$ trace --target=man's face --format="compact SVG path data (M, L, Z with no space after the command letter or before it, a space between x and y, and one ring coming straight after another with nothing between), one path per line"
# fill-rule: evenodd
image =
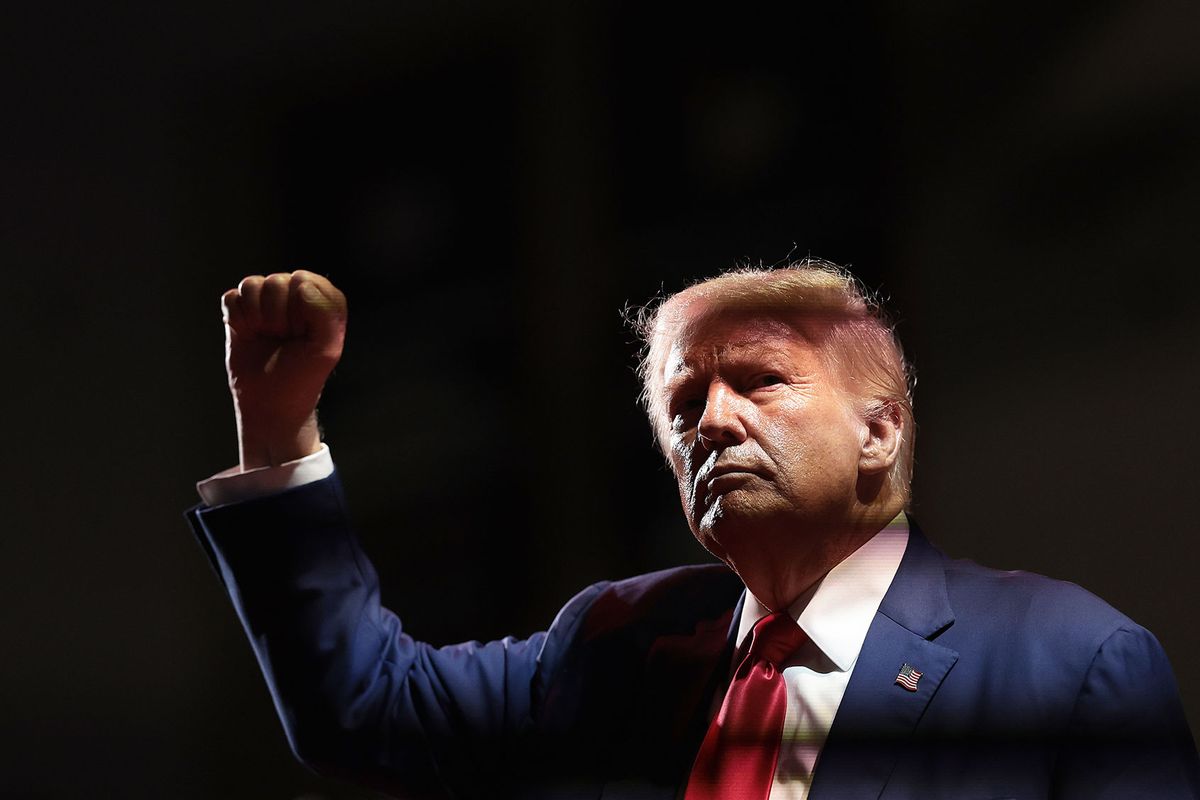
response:
M854 502L859 453L868 429L821 360L816 349L791 326L777 319L743 316L715 316L678 337L664 364L664 406L669 424L669 456L677 478L682 505L694 535L707 549L728 562L760 547L765 535L816 536L845 519Z

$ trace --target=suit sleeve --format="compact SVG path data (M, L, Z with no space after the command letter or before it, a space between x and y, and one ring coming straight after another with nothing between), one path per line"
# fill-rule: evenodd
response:
M1085 676L1076 701L1067 740L1063 744L1056 772L1056 797L1065 800L1090 800L1147 798L1157 800L1197 800L1200 796L1200 763L1166 655L1155 637L1143 628L1130 624L1115 631L1099 648Z
M230 596L260 663L291 746L298 758L318 771L412 796L442 796L441 784L448 783L471 795L471 784L481 782L495 790L498 776L511 774L516 745L530 732L546 635L435 648L407 636L398 617L380 606L377 575L349 529L341 487L335 472L334 476L271 496L224 506L194 508L187 517ZM553 630L571 630L587 602L588 590L560 613Z

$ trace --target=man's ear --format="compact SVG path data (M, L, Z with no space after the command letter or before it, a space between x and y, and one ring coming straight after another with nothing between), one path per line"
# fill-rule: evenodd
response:
M865 425L862 446L860 450L859 467L860 475L874 475L886 472L891 468L899 457L902 442L905 434L903 419L895 403L880 400L870 408L864 419Z

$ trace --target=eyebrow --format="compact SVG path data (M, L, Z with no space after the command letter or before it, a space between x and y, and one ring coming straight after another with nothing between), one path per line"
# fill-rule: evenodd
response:
M796 367L789 354L784 348L769 346L755 341L743 344L725 345L717 352L716 361L731 360L736 364L739 360L752 359L767 361L777 358L787 363L789 373L796 372ZM680 358L675 369L664 376L663 391L669 392L684 386L695 377L698 371L696 359L690 362ZM706 355L704 361L712 360Z

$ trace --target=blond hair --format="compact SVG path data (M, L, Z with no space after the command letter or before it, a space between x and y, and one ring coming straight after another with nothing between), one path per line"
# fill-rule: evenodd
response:
M669 428L662 397L665 363L672 345L680 336L718 315L741 314L779 319L791 325L817 349L827 368L836 375L865 418L875 418L894 411L902 421L900 453L887 478L892 495L908 502L913 466L914 427L912 389L915 382L894 330L878 303L846 269L822 260L806 259L781 268L741 267L695 283L680 292L656 300L628 315L643 344L638 371L642 384L640 398L660 448L667 455Z

